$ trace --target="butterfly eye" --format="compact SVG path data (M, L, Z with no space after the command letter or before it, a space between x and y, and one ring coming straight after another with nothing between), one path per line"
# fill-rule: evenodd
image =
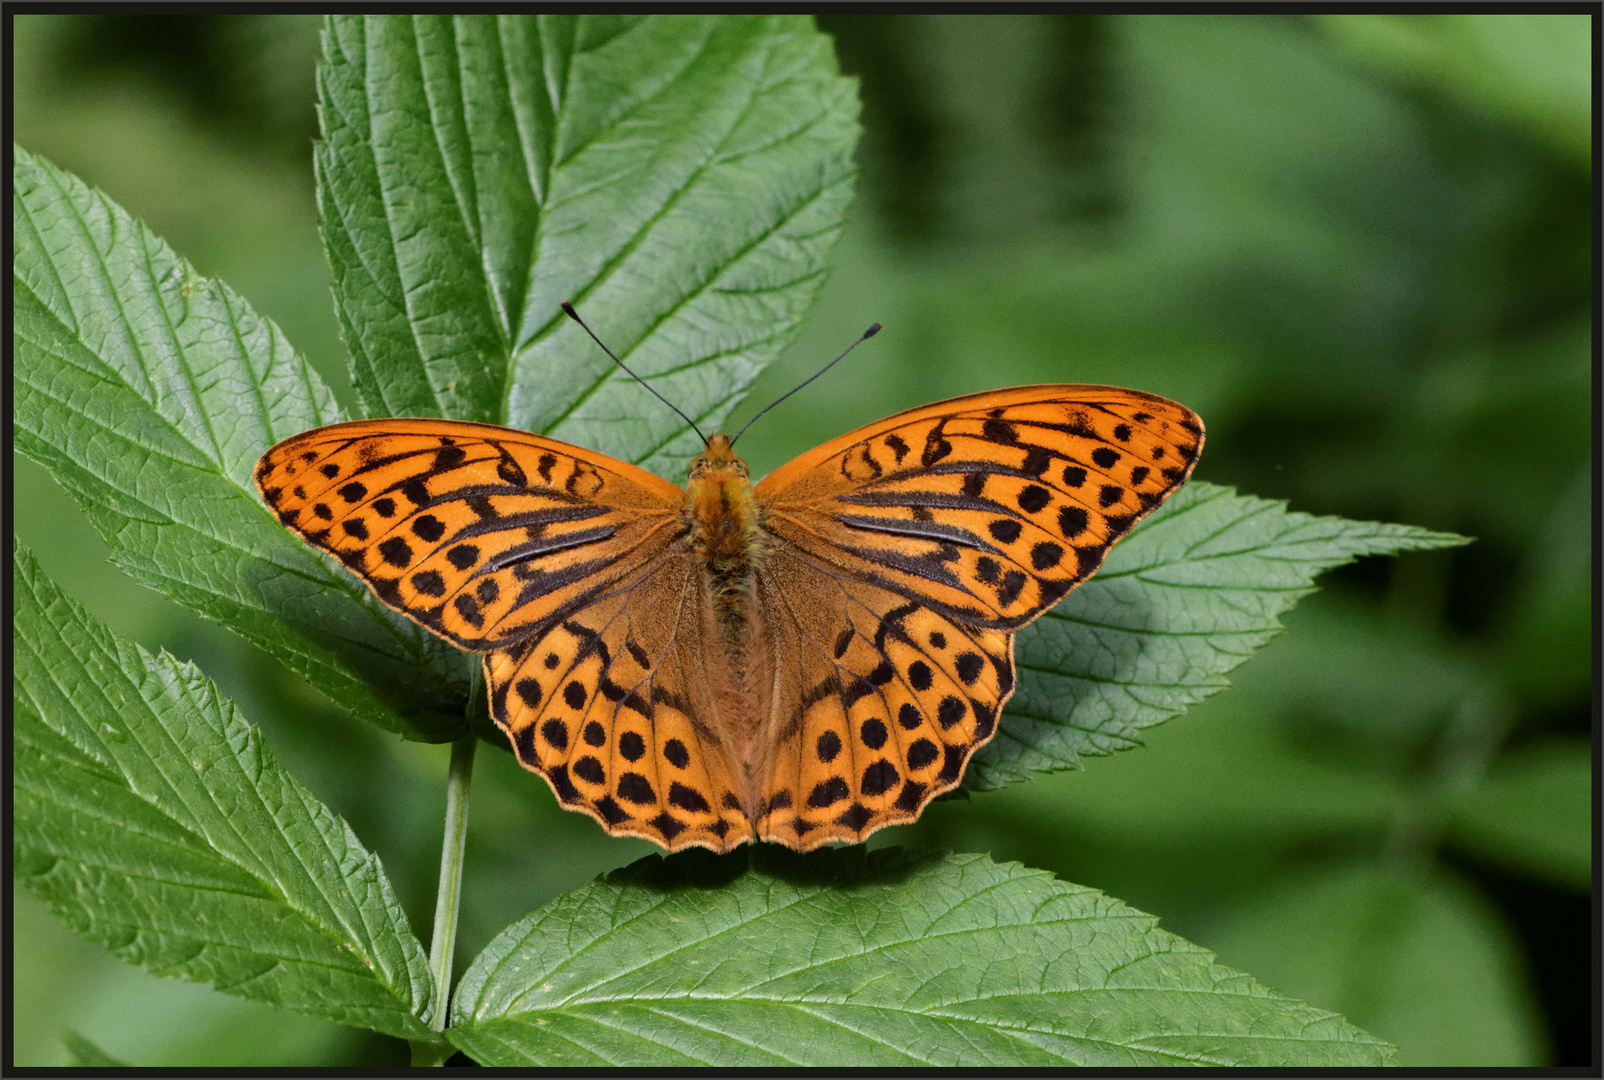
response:
M697 477L707 466L707 461L705 456L699 456L691 462L689 469L689 476L693 478Z

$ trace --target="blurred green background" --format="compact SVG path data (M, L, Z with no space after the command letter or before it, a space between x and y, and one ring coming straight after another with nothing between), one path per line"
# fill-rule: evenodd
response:
M1400 1047L1404 1065L1587 1065L1593 1048L1592 919L1591 25L1588 15L1177 16L1068 14L936 16L840 13L820 18L864 96L860 193L829 282L808 326L737 419L796 384L875 319L887 330L742 440L755 475L852 426L949 394L1034 381L1111 382L1170 395L1202 413L1210 434L1198 477L1319 513L1414 523L1476 536L1471 547L1363 562L1331 574L1225 693L1151 733L1147 747L1006 790L938 803L917 823L874 840L992 852L1110 892L1277 989L1337 1011ZM20 15L13 22L15 139L108 192L208 274L223 277L280 326L351 404L316 228L311 163L319 18L304 15L144 14ZM15 461L15 530L62 586L118 631L196 662L263 727L276 754L379 853L422 937L432 914L447 748L406 744L360 724L233 635L198 620L118 573L79 510L36 465ZM66 1064L65 1029L138 1066L403 1064L404 1045L146 975L72 935L29 893L14 904L15 1064ZM557 809L546 787L503 753L482 752L474 789L459 969L505 924L594 875L654 850Z

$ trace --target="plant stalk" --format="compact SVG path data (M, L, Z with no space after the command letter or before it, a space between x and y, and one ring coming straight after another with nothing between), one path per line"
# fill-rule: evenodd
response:
M476 665L472 680L469 707L470 726L468 732L452 744L448 774L444 831L437 898L429 960L433 989L430 1013L430 1027L437 1032L443 1032L447 1021L453 969L455 938L459 917L462 878L473 762L478 739L471 726L473 711L481 699L482 681ZM413 1041L411 1063L415 1066L440 1066L455 1052L450 1043L442 1039L437 1041Z

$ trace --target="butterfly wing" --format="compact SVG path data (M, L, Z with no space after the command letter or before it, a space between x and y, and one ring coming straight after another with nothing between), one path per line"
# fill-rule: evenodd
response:
M857 840L885 824L913 819L927 800L958 783L968 754L989 739L1012 688L1011 636L1096 571L1110 547L1189 476L1203 444L1203 427L1195 413L1167 399L1116 387L1049 384L971 395L904 412L831 441L784 466L758 484L754 491L775 550L764 609L779 623L790 622L802 708L794 720L781 720L763 807L789 799L809 846L827 839ZM758 823L759 835L783 841L797 827L785 813L768 812ZM852 768L836 764L837 741L853 750ZM876 791L895 771L901 781L892 797ZM824 693L832 663L841 693Z
M254 478L263 499L289 529L336 558L368 584L381 601L464 649L483 652L513 644L564 612L584 606L643 562L681 542L687 529L678 518L682 489L632 465L543 437L488 425L429 419L388 419L335 424L306 432L273 446L258 462Z
M304 433L271 448L256 466L257 487L284 524L312 544L336 556L386 604L463 648L484 653L492 718L506 731L521 762L544 777L564 806L589 813L613 834L643 836L671 849L694 845L723 850L750 837L750 822L729 800L734 787L727 755L706 718L716 712L699 646L704 595L685 539L681 489L632 465L539 436L487 425L425 419L386 419L333 425Z
M758 772L762 794L756 830L765 839L806 850L828 841L857 842L884 825L913 820L932 796L957 784L970 753L992 736L1000 709L1014 685L1010 632L964 625L940 612L785 545L775 545L758 580L757 605L772 642L776 682L791 689L781 696Z
M704 645L707 591L700 587L700 570L688 552L672 551L656 557L585 605L515 646L490 653L485 660L492 718L509 734L520 762L543 775L562 805L591 814L610 834L646 837L672 851L693 845L724 851L751 839L752 829L737 793L747 787L733 776L728 731L710 673L722 660L707 655Z

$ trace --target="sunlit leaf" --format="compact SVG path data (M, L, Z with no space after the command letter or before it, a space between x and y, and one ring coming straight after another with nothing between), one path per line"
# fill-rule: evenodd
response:
M715 426L794 334L820 283L852 192L857 103L852 82L839 76L830 42L802 15L339 16L330 22L320 76L324 137L316 154L326 237L335 269L337 301L359 391L370 415L421 415L485 421L551 434L678 476L701 444L678 417L650 400L558 310L569 299L625 362L705 428Z
M919 855L905 849L821 851L804 857L767 847L748 855L651 857L558 899L493 940L459 983L449 1036L482 1065L523 1067L666 1066L932 1066L1381 1065L1392 1049L1335 1016L1283 997L1212 961L1211 954L1157 928L1155 920L1097 892L979 855Z
M461 728L466 668L455 650L382 606L365 587L289 535L260 501L250 480L255 458L273 442L309 427L342 419L326 387L277 330L224 284L204 278L103 194L17 147L14 178L14 435L17 448L44 466L77 501L127 573L187 608L233 629L274 655L363 719L420 738L447 738Z
M29 552L19 549L13 579L16 630L14 855L16 874L78 932L156 974L212 984L219 990L339 1022L407 1037L424 1037L431 984L424 955L375 856L365 849L346 825L277 766L259 735L193 666L152 654L104 629L42 575Z
M972 763L964 784L978 791L1027 777L1028 772L1076 767L1082 756L1109 753L1135 745L1138 731L1177 714L1227 685L1226 675L1280 630L1279 616L1312 589L1316 574L1361 556L1455 546L1467 542L1463 537L1402 525L1356 521L1291 512L1284 505L1193 480L1113 548L1099 573L1017 637L1018 690L1009 702L997 735Z

